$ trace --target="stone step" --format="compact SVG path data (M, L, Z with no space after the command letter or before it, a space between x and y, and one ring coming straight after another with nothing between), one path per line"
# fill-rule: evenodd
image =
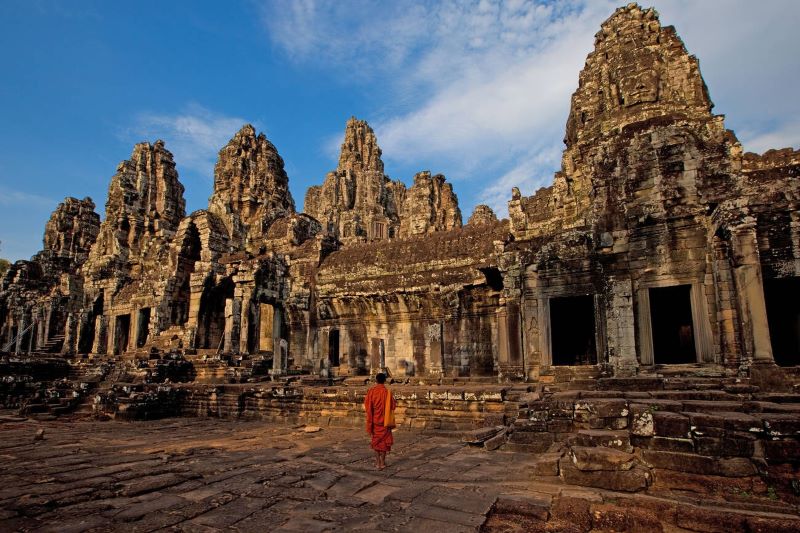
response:
M633 452L633 448L630 441L630 432L623 430L578 430L573 440L577 445L587 447L605 447L629 453Z

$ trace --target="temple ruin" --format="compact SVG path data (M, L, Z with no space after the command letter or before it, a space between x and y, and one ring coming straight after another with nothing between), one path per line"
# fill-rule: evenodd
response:
M800 219L798 213L800 153L789 149L747 154L713 107L698 66L672 27L662 27L654 10L623 8L602 25L572 97L561 167L551 186L525 197L515 188L509 202L510 220L499 221L487 206L478 206L465 226L454 190L442 174L418 173L409 187L385 174L377 137L366 121L348 120L337 168L306 193L303 213L297 213L279 150L247 124L220 150L208 209L187 214L176 166L163 141L137 144L112 178L102 224L90 199L66 198L46 225L43 252L10 268L0 291L0 348L11 353L43 352L91 356L146 355L153 349L179 349L189 355L227 354L270 358L273 376L295 372L336 376L364 375L385 368L393 377L496 376L508 380L549 380L557 373L579 376L633 376L663 365L693 365L785 383L800 363Z
M83 531L95 527L148 531L177 524L261 529L302 517L290 530L348 529L359 512L367 519L393 516L409 531L433 530L453 519L459 531L799 531L800 519L800 152L788 148L748 154L714 108L697 63L671 26L662 26L655 10L629 3L603 23L572 95L561 166L551 184L526 197L514 187L503 221L486 205L477 205L465 225L454 189L443 175L421 170L409 185L386 175L377 136L366 122L352 117L346 124L338 166L307 191L299 213L278 148L247 124L219 152L208 208L188 214L173 156L162 141L138 143L112 176L102 222L91 199L65 198L46 223L43 251L13 265L0 283L0 408L0 424L12 425L2 451L15 465L3 473L0 518L26 532L50 523ZM407 454L389 473L402 480L395 485L359 472L356 437L341 427L363 427L363 399L371 375L388 372ZM212 450L186 421L148 426L164 444L142 451L137 425L101 421L154 419L193 416L223 444L245 452L214 465ZM91 418L53 438L57 449L30 457L26 417L46 424L62 415ZM291 446L325 427L331 436L296 453ZM241 420L249 444L220 419ZM138 465L116 456L119 449L136 454ZM64 459L65 448L91 445ZM109 466L94 474L94 458ZM441 440L416 439L421 430ZM119 428L121 442L105 443Z

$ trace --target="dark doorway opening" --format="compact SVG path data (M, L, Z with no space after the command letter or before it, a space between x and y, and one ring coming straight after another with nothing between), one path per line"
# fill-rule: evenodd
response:
M78 353L85 354L90 353L93 347L95 336L95 325L98 316L102 315L104 303L103 300L103 294L100 295L93 304L92 309L85 322L82 324L79 336L78 349Z
M116 317L115 328L115 354L118 355L123 354L127 349L129 340L131 317L129 313L124 315L120 315Z
M137 348L141 348L146 344L148 337L151 312L151 308L145 308L140 310L139 309L137 323L137 340L136 344Z
M197 341L199 349L221 349L225 328L225 310L226 300L234 298L234 284L230 277L224 279L214 287L212 279L208 280L202 294L199 308Z
M654 360L655 364L684 364L697 362L691 304L691 285L680 285L669 287L653 288L649 289L652 327Z
M800 365L800 277L791 277L766 280L764 286L768 322L774 360L779 366L793 366Z
M550 303L551 337L552 343L552 365L593 365L597 363L597 356L595 330L594 299L592 295L551 298Z
M340 341L340 333L338 329L334 329L330 331L329 336L328 357L331 367L338 367L340 364L339 343Z

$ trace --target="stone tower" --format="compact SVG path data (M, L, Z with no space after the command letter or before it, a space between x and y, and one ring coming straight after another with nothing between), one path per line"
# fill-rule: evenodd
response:
M105 218L100 227L100 233L87 261L89 271L102 270L113 262L123 265L130 259L143 256L154 246L159 249L172 237L185 213L184 187L179 180L172 154L164 147L163 141L159 140L153 144L143 143L136 144L130 159L120 163L109 187Z
M462 219L457 197L453 191L452 184L446 183L444 175L440 174L432 175L428 170L415 174L413 186L406 193L401 212L400 236L405 237L424 234L461 227Z
M324 230L328 231L344 242L363 240L378 240L396 237L400 223L398 212L397 199L405 194L405 186L400 182L393 182L384 173L384 167L376 137L372 129L366 122L352 117L347 123L337 169L326 176L323 185L310 187L306 194L304 209L306 213L320 221Z
M214 191L209 200L209 211L219 217L227 228L233 246L240 249L256 247L260 236L264 235L276 219L295 212L295 204L288 187L288 177L284 169L284 162L274 145L261 133L257 134L253 126L247 123L220 151L215 170Z

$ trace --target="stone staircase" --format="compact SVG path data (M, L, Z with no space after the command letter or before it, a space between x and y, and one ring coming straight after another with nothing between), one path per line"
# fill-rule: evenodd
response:
M62 333L61 335L56 335L50 338L41 349L40 351L46 353L57 353L61 351L65 337Z
M519 409L517 419L507 428L503 443L487 441L486 446L492 448L501 445L503 450L537 454L533 475L560 485L661 498L674 507L688 502L704 507L714 507L717 514L734 508L757 512L797 515L800 499L800 393L761 393L746 380L723 375L695 377L675 375L598 379L594 390L559 390L555 387L522 393L518 399Z

